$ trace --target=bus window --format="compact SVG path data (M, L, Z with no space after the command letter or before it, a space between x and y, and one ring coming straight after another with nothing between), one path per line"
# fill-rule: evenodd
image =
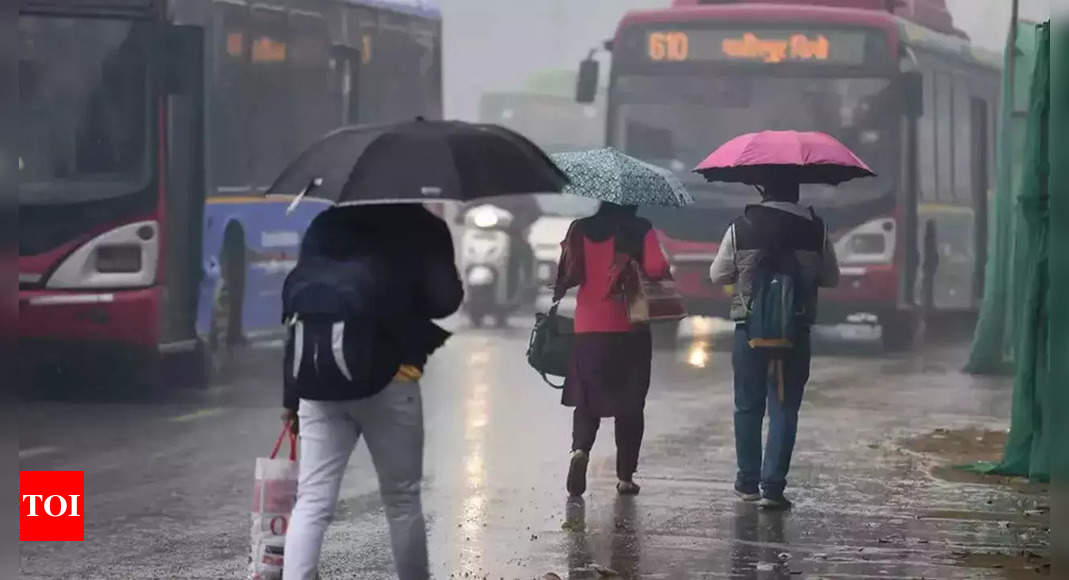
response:
M213 4L216 12L215 25L216 34L213 60L215 72L211 95L212 111L210 126L211 165L213 169L213 182L219 189L218 193L227 194L250 183L246 114L246 96L244 92L247 83L249 44L248 15L245 7L227 3L219 2Z
M918 119L918 168L921 199L925 201L934 201L937 197L935 150L936 137L935 132L935 87L932 74L926 72L923 86L924 96L924 115Z
M278 10L258 7L251 11L250 73L246 89L250 97L244 104L250 112L247 118L250 122L248 129L250 140L247 146L253 152L251 162L253 184L261 188L269 186L289 160L295 150L296 138L293 133L294 122L287 77L290 47L286 14Z
M427 111L427 102L432 95L424 95L423 74L432 75L434 58L433 43L424 42L423 35L413 29L412 17L382 13L379 19L377 30L369 31L364 46L368 60L360 74L361 94L365 96L369 115L387 122L392 122L408 120L418 115L429 115L437 111Z
M149 75L147 67L151 31L150 27L119 20L101 19L96 20L28 17L20 19L19 34L21 53L18 62L20 119L18 139L20 198L27 198L31 203L45 200L69 202L129 193L143 187L149 173Z
M952 128L953 100L953 87L950 75L945 73L937 73L935 77L935 90L936 164L938 199L943 202L953 200L954 183L953 134Z
M421 108L421 113L430 118L440 118L442 115L441 48L440 36L433 31L420 32L416 40L420 50L420 56L419 71L421 88L419 93L424 96Z
M959 205L972 205L974 176L973 169L974 162L973 158L974 154L972 144L980 140L981 136L976 134L978 127L972 118L973 112L971 106L971 88L967 78L963 76L955 77L953 133L954 151L954 173L955 197Z
M293 130L296 138L296 151L300 151L341 123L341 88L338 77L331 69L330 43L326 23L322 16L303 13L292 13L291 18L291 28L292 48L289 79L294 118Z

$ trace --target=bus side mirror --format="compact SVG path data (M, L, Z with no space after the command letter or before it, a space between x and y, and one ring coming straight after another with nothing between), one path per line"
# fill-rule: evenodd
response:
M596 97L599 77L599 62L593 58L593 53L580 63L577 82L576 101L580 103L588 104L594 102Z
M924 102L923 79L922 73L914 71L902 73L901 78L903 105L903 109L909 118L918 118L924 115Z
M203 59L204 33L202 27L186 25L168 25L164 31L162 49L163 88L168 95L184 95L193 94L201 89L203 81Z

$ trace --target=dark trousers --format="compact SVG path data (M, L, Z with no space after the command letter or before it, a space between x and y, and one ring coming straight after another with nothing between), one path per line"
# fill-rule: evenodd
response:
M799 342L783 360L783 378L784 382L783 401L779 397L778 381L774 373L770 375L770 361L765 352L750 348L746 329L740 326L736 329L733 353L734 381L734 425L738 468L737 483L750 488L759 483L765 494L774 496L782 493L785 487L796 437L799 411L806 383L809 377L811 355L809 333L805 332ZM767 404L769 420L767 440L762 458L761 432Z
M617 450L616 470L618 479L622 481L631 481L636 470L644 431L644 413L641 409L635 413L615 417L615 435ZM591 415L581 408L577 406L573 412L573 440L572 449L589 452L593 447L600 424L601 418Z

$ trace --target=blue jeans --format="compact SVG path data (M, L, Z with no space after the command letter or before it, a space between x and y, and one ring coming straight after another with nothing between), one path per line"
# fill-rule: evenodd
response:
M746 329L741 325L736 328L733 352L734 382L734 425L738 469L737 484L751 490L759 483L765 496L778 496L784 490L796 437L799 410L809 373L811 359L809 333L805 332L799 342L783 361L784 386L783 401L779 400L778 383L774 375L769 373L770 362L766 353L749 347ZM769 430L762 463L761 431L766 409L766 400L769 418Z

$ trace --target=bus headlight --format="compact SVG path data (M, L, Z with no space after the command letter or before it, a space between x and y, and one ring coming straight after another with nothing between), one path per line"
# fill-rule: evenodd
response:
M97 248L96 255L96 270L100 273L130 273L140 271L142 266L142 254L140 246L128 244L122 245L103 245Z
M123 225L99 235L79 247L63 261L48 280L45 287L55 289L122 288L147 287L156 282L159 246L158 225L154 220Z
M893 262L896 242L895 220L888 218L882 218L867 222L849 231L839 239L835 246L836 254L841 265L866 264L889 264Z

